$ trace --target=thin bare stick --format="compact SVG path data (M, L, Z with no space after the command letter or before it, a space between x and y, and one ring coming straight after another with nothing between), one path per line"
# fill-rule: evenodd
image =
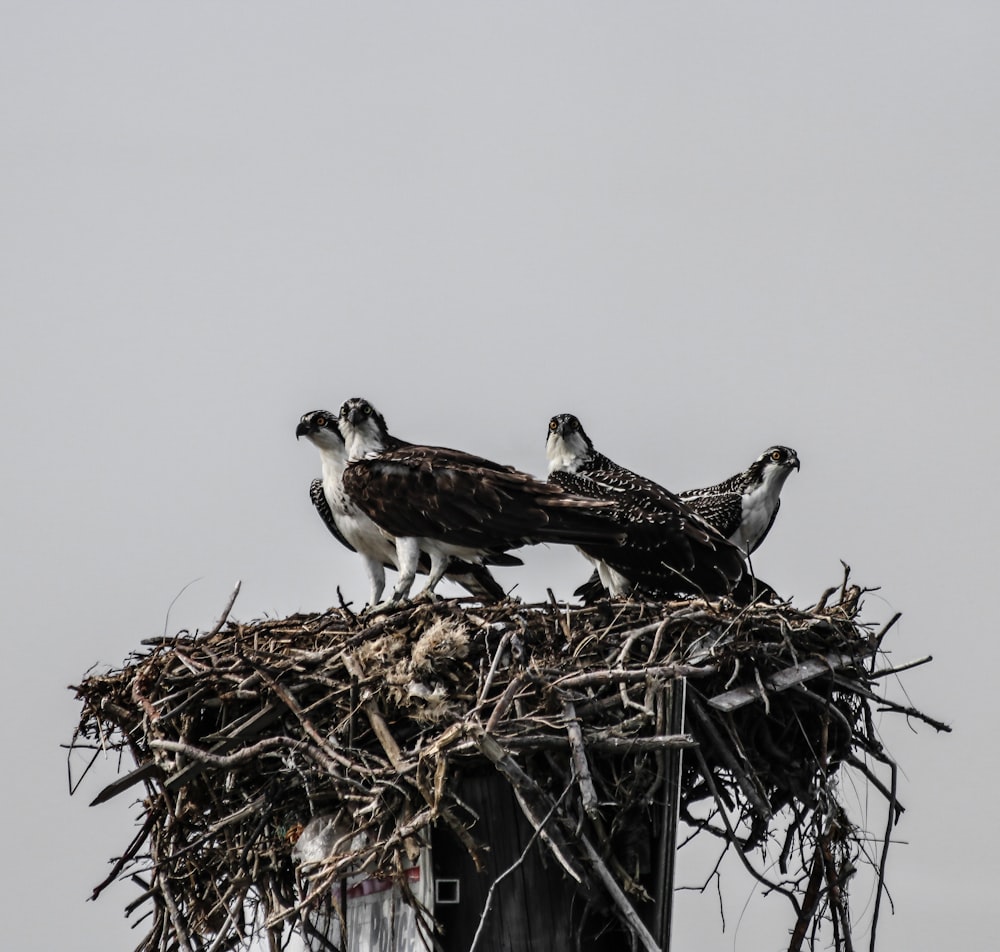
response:
M393 766L401 774L407 772L415 765L405 759L399 746L392 735L376 701L370 699L364 703L364 709L375 734Z
M512 784L516 798L525 816L549 847L553 855L571 878L581 885L585 885L585 875L574 858L567 837L554 822L545 823L545 818L552 809L551 799L538 785L504 750L496 740L480 728L473 731L473 737L482 752Z
M174 934L181 952L192 952L188 931L184 920L181 915L171 889L166 871L162 868L157 871L156 879L160 894L167 908L174 927Z
M557 680L552 686L561 689L578 688L611 683L635 683L653 679L678 678L682 677L693 678L705 678L717 673L717 667L710 665L702 665L696 666L680 664L673 664L630 669L598 671L567 675Z
M215 754L187 743L162 739L154 739L148 742L151 748L180 754L191 760L224 770L243 764L265 753L281 750L288 750L299 746L300 742L284 736L266 738L255 744L229 755Z
M501 660L506 649L512 637L512 632L508 631L502 637L494 655L489 671L481 689L477 700L477 704L482 704L488 696L491 687Z
M486 728L487 732L492 732L496 727L501 718L505 715L510 705L514 698L521 689L523 685L523 678L519 676L510 681L501 697L496 704L486 724Z
M823 854L821 845L817 844L815 848L810 875L803 898L802 907L799 912L787 952L800 952L803 941L819 900L820 891L824 870Z
M889 630L898 622L901 617L901 613L897 612L890 619L874 637L874 644L877 650L880 648L881 644Z
M892 829L894 825L894 812L891 806L896 803L897 779L897 769L895 763L890 763L890 808L887 812L887 819L878 871L876 899L874 905L870 935L870 952L875 952L876 946L876 935L882 896L885 891L885 871Z
M871 680L878 679L907 670L932 662L934 656L928 655L907 663L894 667L877 670L869 673L867 677Z
M659 735L641 737L596 737L588 735L584 741L587 749L604 752L631 753L689 748L697 745L697 741L689 734ZM565 750L570 741L568 737L562 737L547 735L514 735L496 734L497 739L509 750ZM461 751L463 745L457 745L456 750Z
M599 802L588 762L582 733L573 703L568 700L563 703L567 734L576 777L580 789L582 804L587 815L594 819L601 818Z
M237 598L241 588L241 580L238 580L221 615L212 630L205 635L199 637L197 640L206 640L210 639L219 633L227 620Z
M714 750L736 779L746 799L760 818L766 822L772 815L771 808L761 796L754 783L737 761L735 756L731 753L729 745L725 743L708 714L694 696L689 692L688 705L711 743Z
M655 940L587 837L581 836L581 844L592 867L607 891L618 913L630 929L631 933L648 952L661 952L659 945Z
M700 747L694 747L693 753L698 762L701 773L719 809L719 814L726 828L729 840L736 844L739 840L733 829L726 811L726 806L721 797L714 780L702 753ZM797 914L801 908L793 892L788 889L767 880L749 863L742 849L736 849L737 854L744 866L753 878L769 888L775 890L788 898Z

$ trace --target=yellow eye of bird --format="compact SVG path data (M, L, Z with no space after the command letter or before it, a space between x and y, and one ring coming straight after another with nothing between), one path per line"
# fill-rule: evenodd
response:
M550 430L555 431L559 425L554 417L550 422L549 426Z
M326 426L327 421L325 416L319 415L321 416L316 417L314 422L317 426L322 427Z
M782 457L780 451L774 450L771 455L772 460L777 461Z

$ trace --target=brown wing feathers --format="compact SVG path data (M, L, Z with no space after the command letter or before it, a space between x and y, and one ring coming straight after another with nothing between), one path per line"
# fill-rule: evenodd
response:
M560 488L538 480L511 467L446 448L409 446L350 463L344 474L345 490L374 521L394 535L438 538L459 545L500 550L543 541L573 543L598 540L614 544L622 535L608 517L609 504L574 497Z

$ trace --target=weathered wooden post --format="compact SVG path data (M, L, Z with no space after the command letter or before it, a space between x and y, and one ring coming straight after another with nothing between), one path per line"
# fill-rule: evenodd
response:
M683 748L668 748L663 751L664 769L664 791L661 832L658 848L654 913L651 930L662 951L669 952L673 913L673 900L683 754ZM667 724L667 733L678 735L685 733L686 678L679 678L665 683L661 693L661 700Z

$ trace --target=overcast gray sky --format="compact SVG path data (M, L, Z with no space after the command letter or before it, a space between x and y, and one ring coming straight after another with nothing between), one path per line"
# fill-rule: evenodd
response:
M990 599L995 586L998 251L1000 247L1000 6L993 3L449 3L55 2L0 1L0 262L5 320L0 375L5 434L2 472L5 774L5 948L128 951L139 940L121 913L132 887L84 902L131 836L135 809L122 802L87 808L111 767L69 799L62 751L80 712L67 686L93 665L118 665L147 635L212 625L238 578L244 583L234 614L242 619L327 608L338 585L360 605L368 592L362 566L327 537L306 497L319 457L293 434L300 413L366 395L402 437L464 448L543 473L545 423L554 412L576 412L602 451L678 490L728 477L775 441L796 447L804 464L786 486L780 520L755 562L760 575L804 605L840 578L842 558L868 587L867 619L905 613L888 643L894 663L933 653L936 661L903 677L912 703L956 726L949 737L887 717L884 740L905 769L900 795L907 809L887 871L896 915L883 917L881 950L948 948L957 935L995 937L995 670L1000 657ZM785 947L790 912L736 871L726 877L727 932L721 933L716 897L683 894L677 906L676 947L747 952ZM529 551L525 569L500 574L526 598L569 594L590 570L573 550ZM697 883L703 869L682 854L680 882ZM860 790L854 819L882 818ZM864 923L871 896L854 894L855 916Z

